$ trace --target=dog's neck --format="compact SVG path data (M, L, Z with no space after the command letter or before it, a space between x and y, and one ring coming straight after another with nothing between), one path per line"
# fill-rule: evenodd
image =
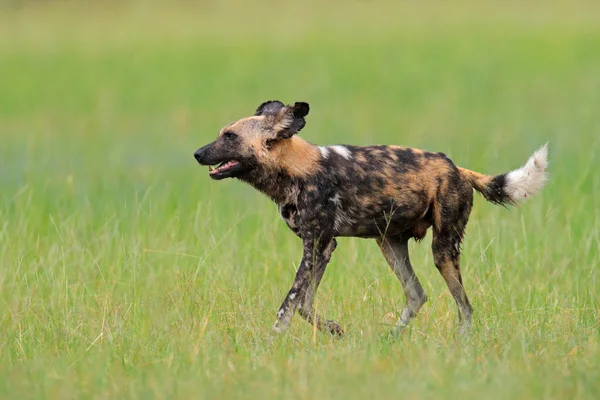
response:
M306 179L315 174L321 167L320 163L321 155L317 147L301 138L296 135L290 138L278 141L269 152L269 156L278 169L284 174L295 178Z
M287 175L282 174L278 174L275 176L253 173L239 178L271 198L276 203L281 205L288 204L296 204L301 185L301 182Z
M301 138L295 136L289 139L282 140L273 145L260 168L239 178L269 196L276 204L295 204L303 182L307 181L321 169L319 161L321 156L317 147Z

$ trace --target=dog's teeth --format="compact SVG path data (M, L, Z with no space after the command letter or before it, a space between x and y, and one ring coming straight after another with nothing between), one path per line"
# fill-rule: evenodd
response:
M211 172L214 170L214 167L209 165L208 168L210 173Z

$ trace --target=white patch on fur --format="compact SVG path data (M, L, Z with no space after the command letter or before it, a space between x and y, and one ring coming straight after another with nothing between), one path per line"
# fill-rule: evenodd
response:
M338 232L340 232L345 222L345 219L343 215L344 214L338 213L337 212L334 218L334 229Z
M321 146L320 145L319 150L320 152L323 158L323 159L327 159L329 154L329 149L327 147Z
M345 234L349 232L349 230L344 228L350 228L357 222L350 217L341 209L336 212L334 219L334 228L337 232L341 234Z
M284 310L283 308L279 310L277 314L278 319L279 318L283 318L282 317L284 314Z
M336 206L340 207L341 205L341 201L339 193L336 193L334 197L330 198L330 201L334 203Z
M334 145L329 147L331 148L331 149L341 156L349 160L352 156L351 152L347 147L340 145Z
M521 202L534 195L541 189L547 180L546 169L548 164L547 157L547 143L532 155L524 166L507 174L506 179L505 190L511 200L517 203Z
M290 293L290 300L294 300L296 297L296 293L292 293L291 295Z
M456 252L460 253L460 244L458 241L454 243L454 245Z

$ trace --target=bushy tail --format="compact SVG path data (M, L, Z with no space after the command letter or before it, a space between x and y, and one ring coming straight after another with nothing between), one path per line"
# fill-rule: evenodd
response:
M547 163L547 143L534 153L523 167L502 175L492 176L482 174L463 168L459 168L460 172L467 181L490 202L501 205L512 204L517 204L536 194L544 185L547 179L546 173Z

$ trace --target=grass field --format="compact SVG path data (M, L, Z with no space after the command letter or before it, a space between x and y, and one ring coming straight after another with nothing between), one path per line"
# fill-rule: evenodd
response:
M258 2L143 3L12 2L2 4L0 23L0 394L2 398L367 398L597 398L600 394L600 160L600 5L589 2L304 2L271 4ZM348 335L338 340L317 332L297 316L286 334L269 343L268 334L301 256L301 244L279 218L274 204L251 188L232 180L215 182L194 162L192 151L213 139L223 124L251 113L261 101L273 99L310 102L312 110L302 136L313 143L396 144L446 152L458 165L488 173L501 173L520 166L543 142L550 141L550 182L541 194L516 210L494 207L477 194L463 253L464 280L475 311L473 332L467 339L458 336L456 306L432 262L429 237L419 245L411 244L413 264L430 299L409 330L397 340L387 334L405 300L402 291L373 241L341 239L317 296L317 309L342 324Z

